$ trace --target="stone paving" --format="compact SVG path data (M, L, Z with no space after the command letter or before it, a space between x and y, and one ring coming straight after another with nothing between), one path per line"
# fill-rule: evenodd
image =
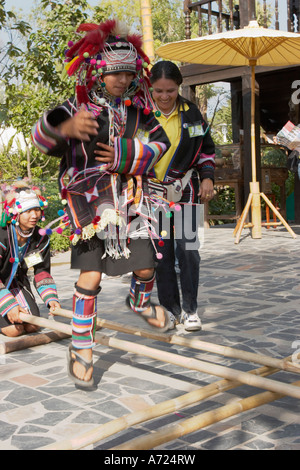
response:
M76 436L125 415L198 389L222 378L99 344L94 349L94 364L95 390L85 392L75 387L66 374L66 355L69 339L59 341L0 356L0 450L26 450L37 449ZM279 358L290 356L300 347L300 322L299 307L300 285L300 259L299 254L300 226L292 226L298 236L295 240L284 228L264 230L261 239L253 240L248 231L244 230L239 244L234 244L233 226L206 228L201 251L201 270L199 294L199 311L204 326L201 332L187 333L178 325L176 333L187 338L196 338L213 343ZM294 398L284 397L277 400L158 445L153 449L170 451L181 450L193 452L200 450L300 450L300 401ZM152 434L159 429L177 424L181 421L264 391L247 385L241 385L170 414L136 425L88 446L86 449L109 450L139 436ZM126 278L105 278L102 283L102 291L98 298L98 316L115 322L147 329L146 323L141 321L124 307L124 300L130 286ZM248 371L261 366L207 352L109 330L100 331L110 337L131 341L189 358L205 360L237 370ZM52 272L57 284L62 307L70 310L73 286L79 272L69 270L69 253L52 257ZM299 381L299 374L279 372L269 377L287 383ZM47 317L47 311L42 307L42 316ZM1 334L0 341L8 341ZM69 324L69 319L58 319Z

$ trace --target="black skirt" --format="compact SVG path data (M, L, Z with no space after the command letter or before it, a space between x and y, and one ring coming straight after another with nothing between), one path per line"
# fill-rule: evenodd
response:
M39 308L36 302L33 294L31 290L28 286L21 286L19 283L18 286L20 288L23 295L30 310L30 313L35 316L40 316L40 313ZM6 314L3 318L0 314L0 328L4 328L12 325L12 324L8 319ZM15 288L17 282L15 279L13 282Z
M75 246L72 246L71 257L71 269L77 269L87 271L97 271L112 276L116 276L142 269L156 268L156 264L155 251L151 241L149 238L144 238L130 239L128 246L130 253L129 258L122 257L118 259L115 259L107 255L106 257L102 258L105 252L104 241L95 236L92 239L78 242Z

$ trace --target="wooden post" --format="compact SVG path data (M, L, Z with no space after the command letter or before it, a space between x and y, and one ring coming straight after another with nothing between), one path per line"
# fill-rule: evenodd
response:
M251 182L250 185L250 190L252 194L251 210L252 232L252 238L256 239L260 239L262 235L261 216L261 207L260 192L259 183L257 182Z
M249 21L256 20L256 3L255 5L256 0L248 0L248 7L249 17Z
M24 336L15 339L11 341L4 341L0 343L0 355L7 354L12 352L21 350L36 346L47 344L55 341L59 341L63 339L69 338L70 336L69 334L61 333L52 331L47 333L40 333L33 335Z
M190 39L191 37L191 30L190 25L191 27L190 14L190 10L189 8L190 0L184 0L183 11L184 9L185 21L185 39Z
M260 119L258 109L259 111L259 88L258 83L254 80L254 88L255 92L251 93L251 83L253 79L252 73L248 73L242 76L243 122L244 137L243 138L244 144L243 149L244 147L244 181L245 201L248 197L250 188L249 185L251 181L256 181L260 181L261 164L260 163ZM254 99L254 105L255 109L254 114L254 120L255 124L254 131L254 144L251 130L251 126L253 126L253 122L251 122L251 115L250 111ZM255 180L252 177L253 166L252 165L252 155L253 147L255 150L255 159L256 163L255 170Z
M239 3L240 22L240 28L243 28L249 24L249 15L248 4L248 0L240 0Z

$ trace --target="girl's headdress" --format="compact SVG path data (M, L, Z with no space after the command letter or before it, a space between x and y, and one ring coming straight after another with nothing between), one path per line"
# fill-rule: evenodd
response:
M41 194L41 192L39 188L35 186L30 187L27 182L23 181L18 181L13 185L3 191L5 195L5 199L3 205L3 211L5 222L0 225L5 225L8 223L17 224L19 214L31 209L36 208L40 208L42 212L42 219L44 215L43 210L48 204L45 198Z
M130 88L122 99L127 105L132 104L144 110L145 114L149 113L154 107L153 101L149 89L151 86L149 78L150 74L149 68L150 61L142 49L142 40L140 35L136 34L130 34L129 30L126 25L116 20L108 20L98 25L90 23L80 25L77 30L77 34L86 33L78 42L68 41L69 48L66 52L66 69L69 76L77 75L76 90L76 96L78 107L82 104L86 104L90 101L89 94L92 89L97 91L97 95L105 101L105 84L103 80L104 74L126 71L134 73L134 77Z

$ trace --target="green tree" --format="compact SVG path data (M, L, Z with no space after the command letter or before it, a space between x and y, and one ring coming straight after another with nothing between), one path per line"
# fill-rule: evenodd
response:
M12 59L9 66L13 73L4 75L5 95L2 100L1 109L2 120L7 127L11 126L24 136L26 147L19 155L19 161L18 176L28 176L30 180L41 175L48 176L57 172L57 160L52 158L45 159L31 144L30 135L32 127L44 110L54 106L73 93L74 83L64 75L64 51L67 47L68 40L75 34L75 30L79 24L87 20L87 14L83 11L89 6L85 0L62 1L50 2L46 0L40 0L39 10L35 10L36 14L36 21L35 30L30 30L25 44L20 53L23 59L16 61Z
M102 0L94 9L93 22L102 22L109 18L117 18L121 21L125 23L130 27L136 29L136 31L141 31L140 6L139 0L124 0L121 2L117 0Z
M19 60L23 55L22 42L31 30L31 26L24 19L17 17L15 12L5 9L5 0L0 0L0 29L1 33L0 46L0 80L1 92L0 103L2 103L4 98L4 92L5 84L9 81L15 80L23 60ZM6 108L1 107L0 110L0 124L7 119Z

